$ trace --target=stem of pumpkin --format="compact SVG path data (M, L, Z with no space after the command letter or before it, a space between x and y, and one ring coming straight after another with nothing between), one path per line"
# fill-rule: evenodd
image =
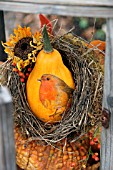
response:
M46 28L46 26L45 24L42 32L43 36L43 38L44 48L43 48L46 53L51 53L53 50L53 48L50 42L49 36Z

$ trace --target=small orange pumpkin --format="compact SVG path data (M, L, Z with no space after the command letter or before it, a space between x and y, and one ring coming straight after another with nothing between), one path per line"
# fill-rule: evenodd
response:
M106 42L104 41L98 40L94 40L89 43L91 44L86 44L87 47L90 48L94 49L95 57L97 57L99 60L100 65L102 70L104 71L104 67L105 53L104 55L106 47Z

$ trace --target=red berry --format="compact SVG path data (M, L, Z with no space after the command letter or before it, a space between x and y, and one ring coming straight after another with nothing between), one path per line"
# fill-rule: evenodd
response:
M90 142L90 145L94 145L95 143L92 139Z
M87 158L85 154L82 158L83 160L87 160L85 159Z
M94 140L94 142L98 142L98 138L96 137L92 140Z
M98 156L98 154L99 153L95 152L95 155Z
M20 70L19 72L19 76L23 78L25 78L25 76Z
M93 133L89 132L88 133L88 134L91 138L93 135Z
M12 63L12 67L13 65L15 68L16 64L17 63Z
M18 69L17 68L13 68L13 72L18 72Z
M28 71L30 72L32 70L29 66Z
M84 147L82 146L79 147L81 148L79 149L84 150Z
M76 163L74 162L72 162L71 165L71 167L75 167Z
M29 73L26 73L27 78L29 75Z
M96 155L94 154L93 153L92 158L95 159Z
M96 160L94 161L99 161L99 157L96 156L94 159Z
M99 150L101 146L100 143L98 143L97 147Z
M24 78L20 78L20 81L23 82L24 82Z

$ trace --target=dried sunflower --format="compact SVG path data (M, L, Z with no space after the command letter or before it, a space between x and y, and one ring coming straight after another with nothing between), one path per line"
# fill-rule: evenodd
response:
M40 32L36 32L33 36L30 30L30 27L26 27L22 28L19 24L17 29L14 29L14 35L11 34L8 42L4 43L2 42L3 45L5 49L5 51L8 55L8 60L12 60L12 63L16 65L19 71L20 70L21 70L31 63L36 61L36 57L37 51L39 51L42 47L41 38L41 34Z

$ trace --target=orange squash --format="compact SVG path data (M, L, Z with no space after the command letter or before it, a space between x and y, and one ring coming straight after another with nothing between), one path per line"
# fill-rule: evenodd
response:
M104 41L98 40L94 40L89 43L91 44L87 44L85 45L89 48L93 48L94 46L98 48L98 49L95 49L95 52L100 52L97 50L99 49L100 50L105 52L106 42Z
M100 164L99 160L97 162L97 158L99 159L99 152L100 148L98 148L99 143L97 140L92 144L92 140L96 139L97 138L93 138L93 135L94 131L91 131L89 135L84 136L79 140L75 142L70 142L66 139L65 139L61 141L56 144L56 147L42 143L36 140L31 141L27 138L24 137L18 127L16 127L15 130L15 138L16 158L16 162L18 166L24 170L82 170L80 169L87 170L98 170ZM91 155L89 155L89 147L94 153L91 159ZM87 162L88 157L90 159L87 164ZM95 159L93 158L95 155Z
M94 40L89 43L91 44L86 44L87 47L90 48L94 49L95 57L97 57L99 60L100 65L102 70L104 71L104 67L105 53L104 55L106 47L106 42L104 41L98 40Z
M64 81L68 86L74 89L74 83L71 72L69 70L64 64L60 53L55 49L53 49L50 43L49 37L46 28L46 26L44 26L43 33L44 48L40 51L37 57L35 66L29 76L26 87L27 95L27 99L30 107L33 112L38 118L44 122L54 123L55 122L60 120L61 119L61 115L57 114L53 116L52 115L54 114L55 110L51 110L44 107L39 98L39 92L40 82L36 81L39 79L40 79L43 74L52 74L58 77Z

